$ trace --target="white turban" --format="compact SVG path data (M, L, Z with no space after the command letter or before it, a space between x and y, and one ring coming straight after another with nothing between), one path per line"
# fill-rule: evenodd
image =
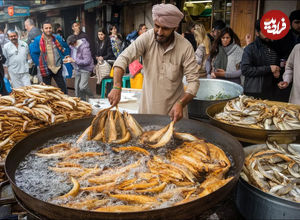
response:
M184 16L182 12L175 6L171 4L156 4L158 5L154 5L152 9L152 15L154 22L156 21L160 24L165 27L172 28L178 27L180 22L183 18Z

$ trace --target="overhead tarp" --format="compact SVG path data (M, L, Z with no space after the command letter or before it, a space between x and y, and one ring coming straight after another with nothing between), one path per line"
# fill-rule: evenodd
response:
M102 0L85 0L84 3L84 10L86 10L97 7L102 3Z

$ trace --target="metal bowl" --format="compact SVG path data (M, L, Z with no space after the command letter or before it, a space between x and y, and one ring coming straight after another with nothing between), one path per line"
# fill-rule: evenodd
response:
M235 98L242 94L243 94L243 88L241 85L226 80L214 79L199 79L200 83L200 86L196 96L191 102L188 106L188 112L190 117L205 118L209 119L206 113L206 108L211 105L225 100L227 101ZM208 97L217 97L215 96L219 94L220 94L228 96L231 98L225 98L216 100L212 100Z
M238 183L235 201L238 209L244 218L249 219L299 219L300 215L300 204L296 202L290 201L264 192L258 188L250 184L240 177ZM244 148L245 156L249 155L250 153L255 152L264 147L265 147L265 143L260 145L252 145Z
M212 124L228 132L234 136L239 140L244 142L257 144L261 143L265 143L267 141L275 141L281 144L286 144L294 142L300 135L300 129L288 130L273 130L257 129L228 124L215 119L214 116L223 110L227 102L225 101L211 105L207 108L206 112ZM291 105L300 108L300 106L290 104L286 103L271 101L264 100L264 102L270 105L274 105L274 104L283 106L286 105Z

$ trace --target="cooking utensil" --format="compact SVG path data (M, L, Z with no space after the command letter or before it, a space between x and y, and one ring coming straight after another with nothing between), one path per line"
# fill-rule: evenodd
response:
M235 201L238 209L245 219L299 219L300 215L300 204L295 202L290 201L264 192L256 187L250 184L240 177L238 183ZM252 146L245 147L244 150L246 156L254 151L265 146L266 145L250 145Z
M242 94L243 94L243 88L241 85L226 80L214 79L199 79L200 83L200 86L196 96L188 105L188 112L190 117L203 118L209 119L206 113L206 108L211 105L217 103L224 101L224 100L227 101L235 98ZM208 97L215 97L219 94L221 98L217 100L213 100Z
M232 166L229 171L229 175L234 177L231 181L221 188L205 197L177 206L153 210L137 212L113 213L97 212L73 209L55 205L50 203L39 200L21 190L15 183L15 173L20 162L33 150L38 148L51 139L84 131L91 123L92 117L88 118L72 121L50 127L30 135L20 142L11 150L6 159L5 170L16 196L28 210L30 210L37 215L51 219L63 219L68 220L75 219L79 220L88 219L104 219L108 220L113 219L186 219L198 215L204 210L210 208L223 199L231 190L238 179L244 160L244 156L242 146L237 140L227 133L215 127L208 124L192 120L184 119L177 123L175 127L177 131L185 132L189 132L200 137L202 137L222 148L232 159ZM142 126L151 125L157 125L164 126L170 122L169 116L150 115L133 115Z

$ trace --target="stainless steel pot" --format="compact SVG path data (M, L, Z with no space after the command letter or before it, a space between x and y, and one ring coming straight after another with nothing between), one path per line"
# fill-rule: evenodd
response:
M264 192L256 187L248 183L240 177L238 183L235 201L238 209L244 218L249 219L300 219L300 204L278 197L272 195ZM259 148L261 148L266 145L252 145L244 148L245 156L246 156Z
M206 113L206 108L213 104L218 103L222 101L227 101L235 98L242 94L243 94L243 87L240 85L226 80L214 79L199 79L200 83L200 86L196 96L191 102L188 106L188 112L190 117L203 118L208 119L208 117ZM229 98L223 98L216 100L211 100L210 97L217 97L215 96L219 94L221 94L227 96L231 97Z

